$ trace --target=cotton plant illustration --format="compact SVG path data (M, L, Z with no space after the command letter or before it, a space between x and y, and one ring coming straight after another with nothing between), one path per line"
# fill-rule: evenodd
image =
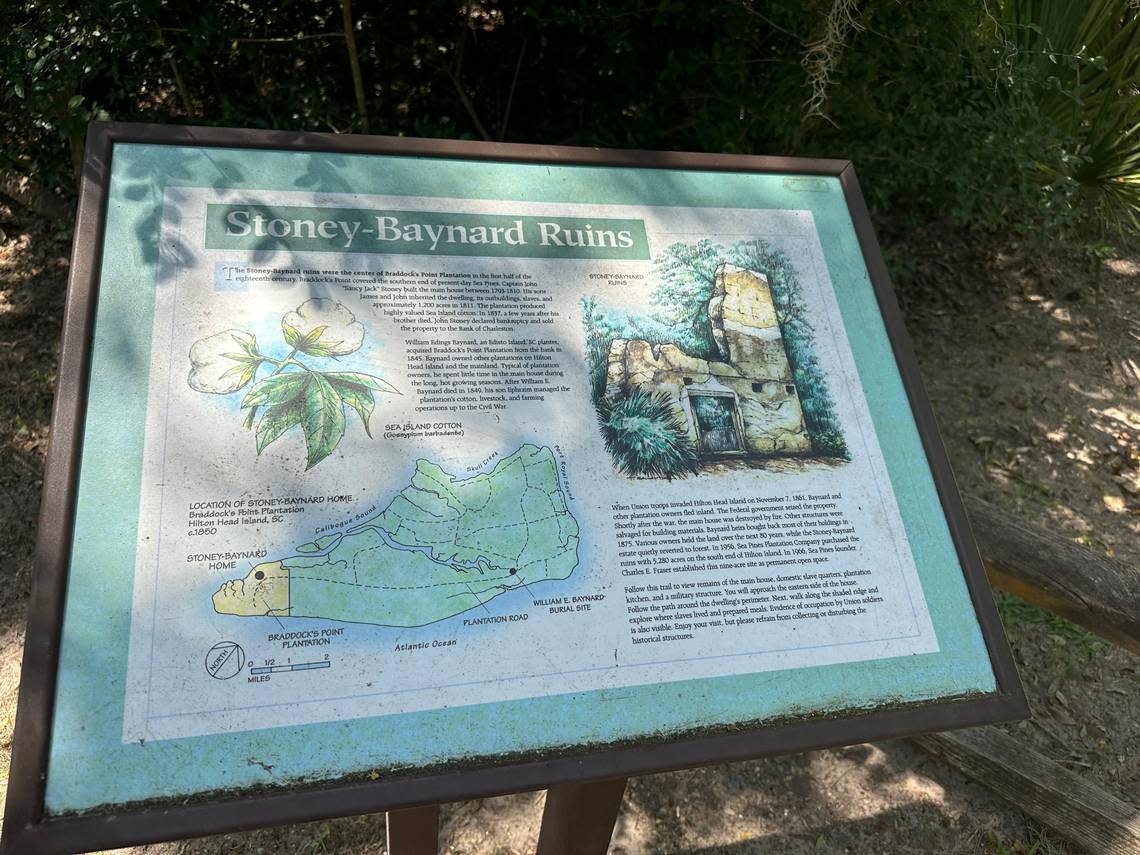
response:
M290 430L299 426L303 432L307 453L306 470L313 468L333 452L346 431L346 405L357 412L367 435L371 437L369 422L377 392L400 394L393 386L378 377L354 371L325 370L328 364L316 360L333 360L360 350L365 334L364 325L342 303L326 298L313 298L282 316L281 328L285 342L292 350L280 361L260 352L255 335L242 330L227 329L195 341L189 352L191 369L187 382L192 389L206 394L231 395L249 387L239 406L247 411L244 426L254 430L258 454ZM272 369L258 380L257 375L265 367Z

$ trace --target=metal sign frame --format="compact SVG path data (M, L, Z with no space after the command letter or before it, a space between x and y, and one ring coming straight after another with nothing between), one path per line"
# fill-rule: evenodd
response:
M34 562L34 574L1 850L5 852L60 852L128 845L540 789L562 783L628 776L883 739L1025 717L1028 709L927 397L852 164L848 161L584 148L98 122L89 129L70 271L62 345ZM499 757L462 769L426 768L379 780L342 779L296 789L237 793L223 800L131 805L117 812L47 817L44 810L46 773L75 508L112 155L117 142L191 146L393 155L487 161L834 176L839 180L983 636L997 684L996 693L779 722L744 731L696 733L645 744L585 747L548 756Z

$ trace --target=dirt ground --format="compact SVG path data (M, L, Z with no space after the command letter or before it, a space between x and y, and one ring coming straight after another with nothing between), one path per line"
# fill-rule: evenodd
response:
M904 238L909 276L899 295L960 487L1128 565L1140 566L1140 251L1106 263L1098 289L1085 259L1060 249L1049 255L1002 240L983 240L933 228ZM630 782L611 851L617 853L844 853L849 852L1066 853L1071 846L906 742L887 742L640 778ZM6 781L43 458L46 448L69 246L67 233L22 211L0 210L0 665L0 777ZM1140 802L1140 659L1017 600L1002 595L999 604L1033 711L1033 719L1010 727L1024 742L1134 804ZM302 852L379 853L384 851L383 817L370 816L122 850L138 853ZM543 795L526 794L445 806L441 852L502 855L534 849Z

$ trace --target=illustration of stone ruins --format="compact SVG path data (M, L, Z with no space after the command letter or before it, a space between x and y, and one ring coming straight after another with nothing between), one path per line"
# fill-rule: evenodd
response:
M614 339L608 353L604 401L617 401L641 390L667 402L677 422L686 426L688 436L699 456L770 455L777 453L809 453L812 449L767 276L723 262L716 271L708 313L714 339L723 361L713 361L692 357L673 344L652 345L644 340Z

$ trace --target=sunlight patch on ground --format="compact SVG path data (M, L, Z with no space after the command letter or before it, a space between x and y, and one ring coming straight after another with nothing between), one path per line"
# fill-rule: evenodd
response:
M21 670L21 652L24 639L24 628L21 620L6 628L0 635L0 806L6 800L9 768L15 719L17 697Z
M1084 387L1073 381L1071 381L1066 384L1070 390L1087 398L1099 401L1113 401L1116 396L1115 391L1102 386L1094 387Z
M1125 513L1127 509L1123 496L1116 494L1105 494L1102 498L1106 509L1114 513Z
M919 801L941 804L946 800L946 790L936 782L924 776L919 775L911 771L900 781L902 787Z
M1117 405L1100 411L1092 410L1094 415L1100 415L1118 422L1134 430L1140 430L1140 409L1135 408L1124 405Z
M831 807L836 819L847 822L872 819L891 809L914 804L931 804L941 810L945 809L946 792L937 782L911 769L901 769L893 767L890 756L876 744L863 744L856 748L865 755L857 759L853 752L839 752L843 759L837 764L835 758L822 752L815 753L809 767L821 793L848 791L849 797L836 799Z
M1104 265L1115 274L1122 276L1140 276L1140 262L1133 259L1109 259L1105 260Z

